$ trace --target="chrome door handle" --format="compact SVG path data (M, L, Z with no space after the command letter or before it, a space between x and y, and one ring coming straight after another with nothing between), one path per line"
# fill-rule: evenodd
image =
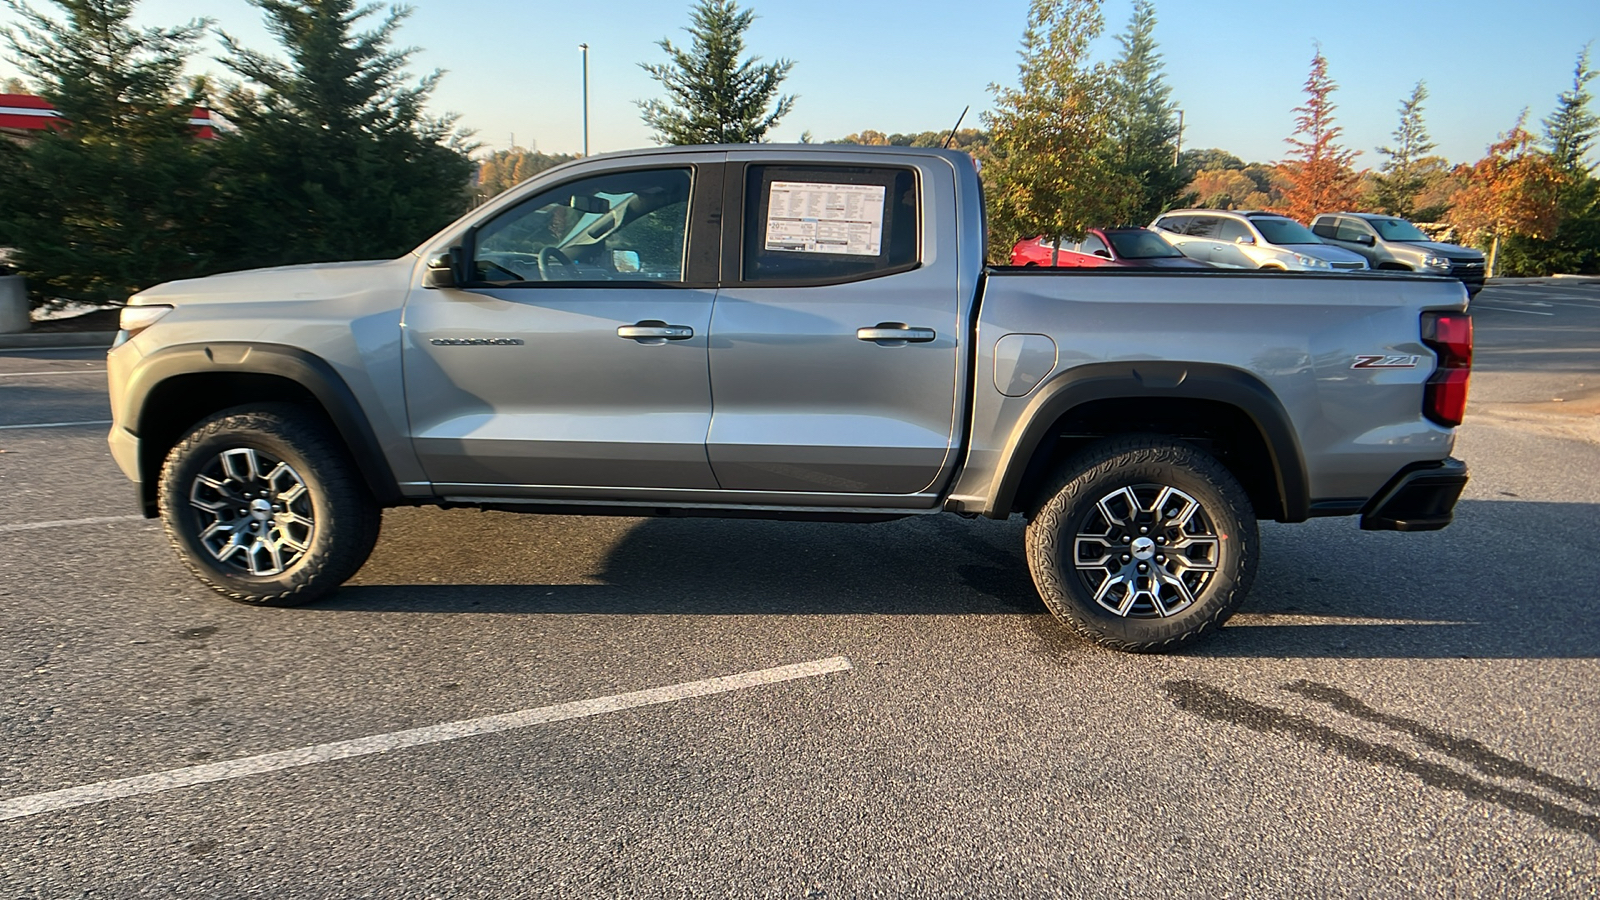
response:
M934 341L937 336L935 329L920 327L913 327L897 322L883 322L871 327L858 328L856 335L858 340L875 342L882 346L898 346L908 343L922 343Z
M668 341L686 340L694 336L694 328L684 325L671 325L659 320L645 320L632 325L619 326L616 331L619 338L629 339L648 344L659 344Z

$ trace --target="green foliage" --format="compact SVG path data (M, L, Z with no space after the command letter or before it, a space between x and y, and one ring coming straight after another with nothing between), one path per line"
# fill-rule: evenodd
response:
M759 64L760 57L740 58L744 51L744 34L755 17L751 10L741 10L734 0L701 0L691 11L692 25L685 29L692 37L691 49L683 51L664 37L657 45L669 56L668 64L640 64L667 92L667 98L639 102L644 122L656 132L653 139L662 144L759 143L793 107L796 97L777 93L794 64L785 58L770 64Z
M225 65L248 81L227 92L224 109L239 131L219 137L217 148L224 171L222 188L232 224L221 252L234 265L253 266L398 256L453 219L468 205L468 183L474 168L465 135L454 128L454 118L429 118L422 109L442 73L435 72L413 83L404 69L414 49L391 49L390 42L409 8L394 8L371 32L354 30L376 7L356 7L353 0L249 0L265 13L268 27L288 53L287 61L246 48L224 34Z
M1111 69L1112 110L1110 132L1115 148L1115 160L1118 170L1142 188L1129 221L1146 222L1180 202L1188 179L1177 163L1178 124L1170 87L1165 82L1161 57L1153 36L1157 18L1150 0L1136 0L1126 31L1117 37L1121 50Z
M1589 48L1587 44L1580 52L1575 65L1573 87L1559 95L1556 110L1542 122L1545 128L1544 145L1546 151L1556 166L1574 175L1587 175L1593 172L1595 167L1587 161L1588 152L1593 148L1596 136L1600 129L1600 117L1588 109L1591 98L1587 84L1599 74L1589 67Z
M1180 156L1180 168L1191 178L1200 171L1215 170L1236 170L1245 168L1244 161L1231 153L1217 148L1193 149L1183 151Z
M1410 219L1417 212L1417 199L1428 186L1424 162L1435 145L1430 139L1422 119L1422 104L1428 95L1424 81L1418 81L1410 97L1401 103L1399 125L1393 134L1394 146L1377 148L1387 158L1374 178L1372 194L1373 204L1384 213Z
M990 212L991 258L1003 258L1016 240L1038 235L1081 237L1086 228L1126 222L1142 198L1139 183L1119 169L1116 144L1110 139L1112 76L1105 65L1089 63L1089 45L1104 26L1099 0L1032 0L1016 89L992 85L996 108L984 117L991 136L990 156L984 170Z
M947 138L951 138L949 147L978 155L984 152L990 144L990 136L980 129L965 128L957 130L952 138L949 130L886 134L875 130L867 130L825 142L832 144L851 144L873 146L938 147L944 147Z
M20 146L5 142L0 174L0 246L11 245L18 270L26 277L37 304L49 299L119 304L129 295L160 281L204 273L211 264L205 246L212 230L208 148L193 138L188 119L203 96L184 87L180 73L206 23L199 20L171 29L132 27L132 0L53 0L65 18L57 19L16 0L6 0L24 24L2 30L14 60L64 118L62 127Z

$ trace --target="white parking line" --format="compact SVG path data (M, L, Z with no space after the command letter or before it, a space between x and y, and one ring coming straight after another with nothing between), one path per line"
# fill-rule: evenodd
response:
M0 372L0 378L13 377L28 377L95 374L104 374L107 370L103 368L96 369L35 371L29 372Z
M81 421L67 422L0 425L0 430L57 428L68 427L103 425L112 424L112 420L95 420L91 421Z
M0 525L0 533L4 533L53 528L108 524L132 520L146 520L143 515L122 515L118 516L97 517L68 520L60 520Z
M1494 306L1480 302L1472 304L1474 309L1483 308L1499 311L1546 316L1553 316L1555 313L1530 310L1525 310Z
M722 693L851 670L853 666L847 658L841 656L591 699L299 748L81 786L0 801L0 821L191 786L487 734Z

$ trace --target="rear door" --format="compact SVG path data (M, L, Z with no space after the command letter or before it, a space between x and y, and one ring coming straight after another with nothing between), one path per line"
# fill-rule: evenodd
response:
M958 406L958 354L965 352L960 331L964 299L956 276L955 181L950 162L941 158L874 155L860 166L780 161L770 152L730 155L726 177L723 279L711 322L711 384L714 406L706 452L722 489L801 495L832 495L835 506L857 494L880 506L885 495L923 495L948 475Z
M1230 218L1221 218L1218 233L1218 238L1212 245L1210 260L1213 264L1235 268L1255 268L1254 261L1247 255L1247 251L1255 242L1255 237L1248 226L1241 221Z

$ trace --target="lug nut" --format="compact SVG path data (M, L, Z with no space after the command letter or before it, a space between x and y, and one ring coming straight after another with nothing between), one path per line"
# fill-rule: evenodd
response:
M1138 571L1143 573L1148 571L1148 566L1141 562L1138 566Z
M1121 557L1122 562L1126 563L1131 560L1131 556L1127 554L1123 554Z
M1128 535L1124 535L1122 538L1122 542L1126 544L1131 542L1132 538Z
M1147 526L1140 526L1140 534L1147 534L1149 530Z
M1155 562L1159 564L1165 564L1166 558L1162 555L1157 555L1155 558Z
M1165 537L1156 537L1155 542L1159 545L1165 545L1167 541Z

